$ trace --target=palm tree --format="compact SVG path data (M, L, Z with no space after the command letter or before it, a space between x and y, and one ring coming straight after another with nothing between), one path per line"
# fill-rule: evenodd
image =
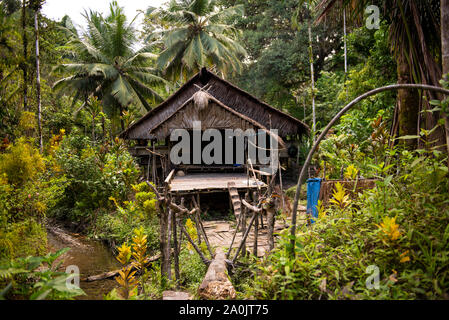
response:
M442 42L441 40L442 54L442 72L446 78L446 82L449 72L449 0L441 0L440 9L440 15ZM449 167L449 120L448 113L443 111L443 115L445 122L446 147L448 155L448 169Z
M80 37L68 18L63 19L66 25L64 29L71 37L69 52L72 62L60 65L55 68L54 72L62 72L69 75L53 84L55 89L67 89L74 93L74 101L80 100L88 105L89 97L93 96L102 101L104 112L114 121L120 120L122 131L124 127L124 123L121 117L131 104L140 107L142 111L151 109L151 105L146 99L150 99L153 105L162 99L153 88L167 82L157 75L157 71L151 65L151 60L155 60L157 56L150 52L154 47L146 46L138 50L134 49L137 43L136 32L133 26L133 21L128 24L122 8L118 6L117 2L113 1L110 6L109 16L104 17L99 13L92 11L84 14L88 24L88 30Z
M293 18L293 27L300 29L299 21L301 20L300 15L300 11L305 12L305 19L307 20L308 38L308 51L310 68L311 78L311 90L312 112L312 131L313 139L315 142L316 134L316 116L315 93L315 78L313 49L311 21L312 21L312 12L311 8L315 1L311 0L300 0L298 8Z
M24 111L28 111L28 69L27 64L28 60L28 56L27 52L28 48L28 43L26 27L27 23L27 4L26 0L22 0L22 16L21 20L22 24L22 36L23 56L23 60L21 64L23 75L23 101Z
M42 123L42 118L41 95L41 88L40 65L40 56L39 33L39 21L38 19L39 13L45 0L34 0L29 3L31 7L34 11L35 38L35 49L36 55L35 53L36 63L36 91L38 118L38 123L39 145L39 149L42 154L43 151L43 146Z
M239 5L224 9L218 7L215 0L172 0L165 9L152 10L149 15L150 20L157 22L164 29L150 34L147 39L151 41L158 40L163 43L163 49L158 59L158 67L163 70L168 78L182 80L196 73L203 67L215 67L223 77L230 73L240 73L242 68L242 59L246 54L245 49L235 40L238 32L232 25L226 23L226 19L236 14L243 15L243 6Z
M439 0L424 0L420 1L410 0L322 0L317 7L321 12L318 22L332 14L333 9L349 9L352 13L350 18L354 24L362 22L360 18L368 5L377 5L383 9L383 15L389 25L391 48L395 56L397 64L398 84L411 83L420 83L432 85L438 85L441 78L441 67L439 59L441 44L441 38L439 18ZM417 135L419 126L421 105L418 92L404 89L398 91L397 103L398 105L399 135ZM437 116L426 113L429 117L425 119L427 128L435 126L438 120ZM427 93L429 100L439 98L432 93ZM444 144L443 135L440 131L439 135L440 143ZM414 147L416 142L410 140L410 147Z

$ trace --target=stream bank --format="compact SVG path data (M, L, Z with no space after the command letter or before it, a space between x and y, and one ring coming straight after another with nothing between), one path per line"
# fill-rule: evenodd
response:
M110 248L101 241L93 240L76 233L72 233L63 227L52 221L47 224L47 235L49 250L55 252L64 248L70 248L70 250L61 256L63 263L60 270L64 272L67 266L74 265L79 268L81 280L90 276L117 269L121 267L120 263L116 260ZM86 293L86 296L79 296L75 300L102 300L105 295L118 285L114 279L108 279L104 280L91 282L80 281L80 288Z

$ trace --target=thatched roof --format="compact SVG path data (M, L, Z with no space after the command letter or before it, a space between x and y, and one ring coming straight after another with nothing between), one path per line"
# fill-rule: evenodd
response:
M203 90L227 107L232 109L242 116L248 118L254 122L259 123L261 127L277 129L281 138L290 135L300 135L307 134L310 130L308 126L299 120L263 102L227 81L219 77L204 67L202 70L188 81L170 97L158 106L150 111L121 134L120 137L127 139L155 139L156 137L151 132L171 117L191 99L196 92Z
M205 130L209 128L224 129L232 128L233 129L239 128L243 131L250 129L256 130L260 129L271 135L277 140L281 147L285 147L283 140L278 136L272 133L262 125L256 121L244 115L225 105L208 93L202 90L197 92L170 116L152 128L149 133L157 139L161 140L170 135L173 130L178 129L192 129L194 121L199 121L202 126L201 130Z

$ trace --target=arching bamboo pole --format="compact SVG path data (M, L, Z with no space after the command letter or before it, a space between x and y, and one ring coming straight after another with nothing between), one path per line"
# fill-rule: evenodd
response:
M300 190L308 167L311 161L312 157L316 151L320 143L324 138L330 129L341 117L343 115L359 102L366 98L377 94L386 91L402 89L420 89L438 92L449 96L449 90L439 87L429 85L415 84L395 84L382 87L369 91L353 100L342 109L338 113L323 130L319 137L314 143L309 153L303 166L297 183L293 207L291 225L291 253L294 257L295 253L296 231L296 221Z

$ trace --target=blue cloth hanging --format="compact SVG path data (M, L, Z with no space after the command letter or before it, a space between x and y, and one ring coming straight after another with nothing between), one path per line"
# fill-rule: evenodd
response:
M308 179L307 182L307 214L310 215L315 218L318 218L318 211L317 207L319 198L321 183L322 179L320 178L314 178L312 179ZM313 219L311 219L311 223L313 223L316 221Z

